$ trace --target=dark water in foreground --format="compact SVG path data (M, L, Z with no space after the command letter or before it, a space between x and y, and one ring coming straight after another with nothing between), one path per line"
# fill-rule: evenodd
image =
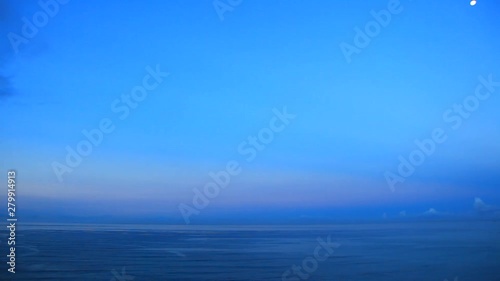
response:
M357 224L314 226L152 226L130 225L22 225L17 228L16 274L7 273L6 256L8 252L6 241L6 232L2 230L0 249L2 258L0 280L173 280L282 280L284 271L291 270L284 280L340 280L386 280L451 281L455 280L500 281L500 222L421 222L415 223ZM332 241L340 244L326 260L321 261L328 253L316 239L321 238L327 243L328 235ZM290 269L294 265L302 266L304 260L309 273L302 267L297 275Z

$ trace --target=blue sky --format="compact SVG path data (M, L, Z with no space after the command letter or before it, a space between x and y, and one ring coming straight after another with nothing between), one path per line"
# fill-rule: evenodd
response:
M500 82L500 39L496 36L500 4L492 0L482 0L472 8L467 1L371 1L358 3L326 1L243 1L219 17L212 1L72 1L57 4L57 10L29 41L12 47L12 32L22 37L23 17L33 22L33 15L44 9L35 1L0 1L4 12L0 14L2 38L0 111L2 170L15 169L18 175L20 201L26 200L25 215L59 213L81 217L101 215L119 219L131 215L168 218L174 221L182 220L179 204L192 205L193 189L201 189L212 180L208 173L224 170L229 161L239 162L241 171L199 214L192 216L192 222L250 214L255 221L276 217L292 219L314 217L382 217L383 213L397 215L402 209L416 216L432 207L441 212L464 214L473 210L474 197L480 197L488 204L500 206L500 136L499 85L454 129L459 113L443 114L475 93L482 77ZM407 159L417 147L413 141L431 138L434 129L442 129L447 138L392 192L384 175L388 172L397 174L400 155ZM85 137L81 131L96 129L103 119L110 120L114 129L59 182L53 162L64 164L68 146L74 149ZM285 109L295 116L250 162L238 149L239 145L269 126L277 110ZM147 67L168 73L122 121L112 103L131 92L149 73ZM387 10L391 4L399 8L366 45L347 59L340 47L343 42L355 46L356 26L362 30L374 20L371 11Z

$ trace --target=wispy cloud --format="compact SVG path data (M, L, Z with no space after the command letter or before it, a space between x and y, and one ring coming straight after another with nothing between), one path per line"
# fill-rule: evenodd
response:
M490 213L499 214L500 216L500 208L498 207L486 204L481 198L477 197L474 200L474 205L473 203L474 209L475 211L481 213Z
M423 216L427 216L431 217L440 216L449 215L449 214L444 212L438 211L434 208L430 208L421 215Z

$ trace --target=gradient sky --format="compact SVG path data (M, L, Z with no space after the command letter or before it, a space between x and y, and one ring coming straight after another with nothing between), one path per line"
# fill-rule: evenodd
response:
M401 13L391 15L391 21L347 62L340 46L343 42L353 45L357 27L363 29L373 18L369 11L387 9L389 1L243 1L220 19L212 1L69 1L26 43L21 44L16 54L7 36L11 32L22 35L23 17L30 19L42 8L34 1L3 1L0 17L2 34L0 88L2 172L14 168L18 173L19 209L27 216L110 216L117 219L129 216L166 217L176 222L182 220L178 207L180 203L191 204L194 188L202 189L211 179L208 173L223 170L230 160L239 162L242 170L191 222L196 222L223 217L251 216L255 221L276 217L292 219L309 218L398 216L400 210L415 216L433 208L440 213L466 213L473 210L474 197L479 197L492 206L500 206L500 86L454 131L442 114L475 92L481 75L500 82L500 38L498 34L500 3L494 0L480 0L474 8L466 1L400 1ZM429 138L435 128L442 128L448 138L392 193L383 174L387 171L397 172L399 154L406 158L416 147L414 140ZM84 137L81 130L97 129L102 118L109 118L115 127L81 164L59 181L52 168L53 161L64 163L68 146L75 148ZM274 114L272 110L285 108L296 117L250 162L236 148L268 125ZM148 65L170 74L123 120L112 108L113 102L142 83Z

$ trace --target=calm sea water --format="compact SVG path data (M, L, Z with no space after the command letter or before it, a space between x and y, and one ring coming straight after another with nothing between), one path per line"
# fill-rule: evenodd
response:
M16 274L7 273L7 257L6 232L2 230L1 249L3 258L1 280L217 280L282 280L283 273L294 265L301 266L305 260L310 273L301 270L302 276L291 273L286 280L354 280L397 280L440 281L449 280L500 281L500 222L416 222L411 223L351 224L312 226L156 226L134 225L19 225L17 231ZM327 241L328 237L341 245L324 261L314 260L315 249L319 246L318 237ZM321 250L323 256L327 251Z

